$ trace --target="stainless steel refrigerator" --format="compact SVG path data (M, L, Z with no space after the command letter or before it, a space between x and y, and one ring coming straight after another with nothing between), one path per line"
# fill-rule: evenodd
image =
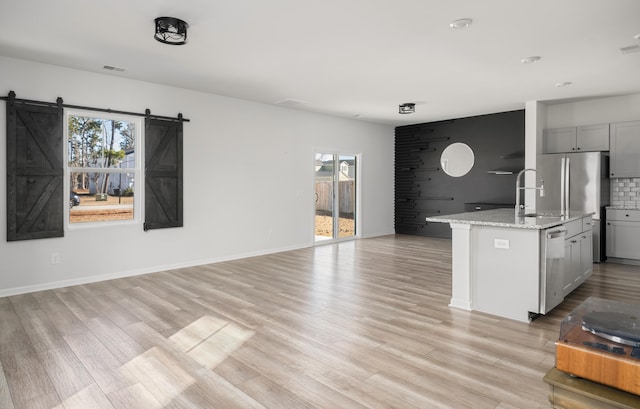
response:
M594 213L593 218L593 257L595 262L603 261L604 257L604 240L605 206L609 205L610 195L609 166L609 157L607 153L599 152L582 152L582 153L548 154L537 156L536 175L544 180L544 197L536 197L536 212L541 213L547 213L560 214L561 210L571 215L577 213Z

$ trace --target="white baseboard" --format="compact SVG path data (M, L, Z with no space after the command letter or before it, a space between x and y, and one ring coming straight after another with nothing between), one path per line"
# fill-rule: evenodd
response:
M314 243L304 243L301 244L252 252L241 253L232 255L207 259L195 260L191 260L179 263L164 265L160 265L144 268L100 275L77 278L73 279L56 281L27 286L4 289L0 289L0 298L16 295L49 290L66 287L97 282L159 272L177 269L197 266L258 256L312 247Z
M360 236L363 238L371 238L389 235L394 235L396 234L394 230L389 230L391 231L382 232L370 233Z

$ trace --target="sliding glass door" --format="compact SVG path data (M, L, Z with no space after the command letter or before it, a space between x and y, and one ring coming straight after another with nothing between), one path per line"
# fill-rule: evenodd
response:
M316 242L326 240L347 238L356 236L356 212L357 180L356 175L357 167L357 155L329 153L315 153L315 236Z

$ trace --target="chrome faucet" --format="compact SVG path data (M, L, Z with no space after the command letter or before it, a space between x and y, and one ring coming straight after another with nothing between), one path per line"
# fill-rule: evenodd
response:
M516 181L516 196L515 215L516 217L520 216L524 216L524 205L520 204L520 190L532 189L539 190L540 197L544 197L544 180L541 178L539 178L540 182L540 186L532 187L528 188L520 185L521 176L528 171L532 171L532 172L536 173L536 170L532 168L527 168L522 170L517 174Z

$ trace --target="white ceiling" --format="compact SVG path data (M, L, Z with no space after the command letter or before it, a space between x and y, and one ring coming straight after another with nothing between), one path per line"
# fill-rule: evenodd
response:
M624 54L618 49L640 44L634 36L640 33L640 0L201 0L0 0L0 55L148 81L271 104L283 103L294 108L394 125L419 123L524 108L524 101L543 101L640 93L640 52ZM189 23L189 44L182 46L165 45L153 40L155 17L166 15L181 18ZM473 18L473 24L465 30L450 29L448 23L459 18ZM416 114L398 115L398 103L416 102ZM543 59L533 64L521 64L521 58L540 55ZM104 64L124 68L122 73L103 70ZM570 81L570 86L556 88L555 83Z

